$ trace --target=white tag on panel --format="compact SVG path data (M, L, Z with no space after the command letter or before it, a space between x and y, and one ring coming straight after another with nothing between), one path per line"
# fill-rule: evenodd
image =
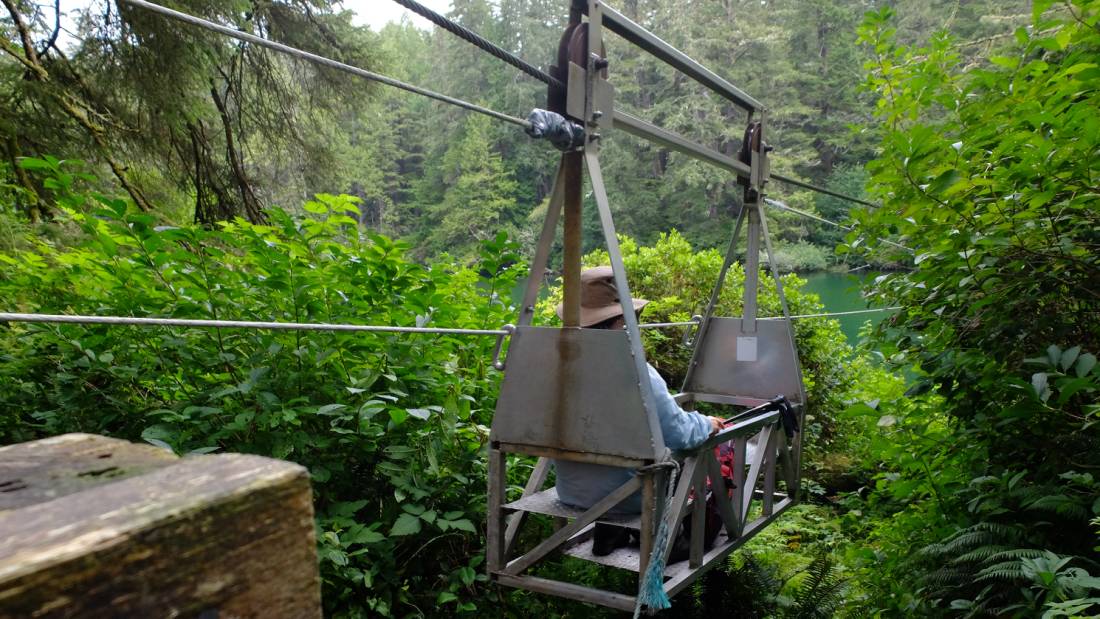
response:
M753 362L757 361L757 337L737 337L736 354L736 361L741 362Z

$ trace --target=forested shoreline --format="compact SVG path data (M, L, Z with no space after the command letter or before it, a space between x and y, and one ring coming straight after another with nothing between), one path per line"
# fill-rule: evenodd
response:
M791 206L854 227L847 233L783 211L767 210L784 271L885 267L862 291L869 301L900 309L852 347L828 316L799 320L795 331L809 394L803 501L674 602L668 617L1100 616L1100 195L1100 3L1095 0L947 2L621 0L620 10L764 102L773 170L881 205L869 209L772 181L767 191ZM97 1L81 14L71 47L58 34L54 3L5 0L0 19L0 311L493 328L515 321L513 302L545 211L558 153L514 127L176 24L124 4ZM150 443L183 455L235 450L287 459L308 466L313 482L325 610L331 616L615 616L596 607L499 589L484 577L486 440L501 376L491 368L493 339L0 323L0 445L80 430ZM646 320L685 321L702 309L741 205L741 189L730 174L616 132L600 153L632 290L650 301ZM545 105L545 87L445 32L394 23L374 33L328 0L224 3L184 0L175 8L518 116ZM745 116L610 36L607 45L617 106L732 156L740 146ZM450 17L538 66L548 65L565 20L561 0L453 0ZM650 331L645 354L673 385L688 361L678 332ZM630 578L564 559L538 569L629 593ZM593 202L585 196L585 264L606 264ZM794 273L783 276L793 314L817 315L823 308ZM739 316L744 272L735 265L718 310ZM552 309L560 290L552 288L537 310L539 324L557 324ZM765 283L760 311L779 314L775 289Z

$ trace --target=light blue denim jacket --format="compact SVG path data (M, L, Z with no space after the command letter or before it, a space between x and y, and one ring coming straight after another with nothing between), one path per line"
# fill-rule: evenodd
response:
M556 486L560 501L576 507L588 508L611 493L634 475L634 470L623 468L561 460L555 460ZM653 366L647 365L658 417L666 447L673 450L690 449L703 443L710 435L711 423L707 417L701 414L682 410L676 403L669 392L665 382ZM612 512L617 513L638 513L641 509L641 493L636 493L623 501Z

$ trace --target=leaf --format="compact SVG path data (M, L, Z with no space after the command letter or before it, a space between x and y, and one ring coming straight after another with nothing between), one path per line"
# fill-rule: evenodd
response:
M951 169L944 172L931 182L928 188L928 193L938 195L942 194L962 178L958 170Z
M475 580L477 575L475 570L465 566L455 571L464 585L468 586L472 585Z
M449 525L453 528L473 533L477 532L473 524L467 519L458 519L460 520L451 521Z
M436 602L437 605L442 605L454 601L458 600L458 597L453 593L447 591L443 591L438 594Z
M329 213L329 207L317 201L308 201L302 206L306 211L311 213L323 215Z
M323 483L327 481L331 478L331 471L325 467L320 465L316 465L311 468L311 476L313 480L318 483Z
M385 540L386 536L372 530L363 529L352 536L347 537L346 540L348 543L369 544L376 543Z
M1060 366L1063 371L1067 371L1073 364L1076 360L1080 352L1081 348L1080 346L1075 346L1063 352L1060 361Z
M23 157L18 160L19 167L25 170L48 170L54 168L46 161L32 157Z
M1087 354L1080 355L1076 363L1075 371L1078 377L1083 377L1089 374L1097 364L1097 359L1092 353L1085 353Z
M320 407L316 410L316 414L321 415L326 415L331 413L348 407L344 404L337 404L328 404Z
M1062 353L1061 349L1057 346L1052 344L1048 347L1046 351L1051 365L1056 367L1060 359Z
M1045 403L1050 396L1050 391L1048 385L1048 374L1041 372L1033 374L1031 378L1031 384L1037 397Z
M883 415L878 421L876 425L881 428L891 427L897 423L897 418L892 415Z
M174 453L172 446L165 442L159 439L153 438L144 438L145 441L150 444L168 451L169 452Z
M406 409L408 414L418 419L422 420L426 420L430 417L431 413L428 409L422 408L410 408Z
M419 518L410 514L404 513L400 515L390 531L390 535L395 536L405 536L419 533L421 529L421 522Z

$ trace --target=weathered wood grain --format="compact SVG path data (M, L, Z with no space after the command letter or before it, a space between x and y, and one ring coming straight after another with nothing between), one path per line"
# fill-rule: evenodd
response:
M229 454L179 459L153 448L84 435L70 436L0 449L0 484L18 478L23 488L0 493L0 617L288 617L320 617L320 592L308 472L298 465L255 456ZM117 469L104 472L106 460Z
M165 450L149 445L139 445L116 439L87 434L67 434L48 439L0 447L0 513L117 481L176 463L179 458Z

